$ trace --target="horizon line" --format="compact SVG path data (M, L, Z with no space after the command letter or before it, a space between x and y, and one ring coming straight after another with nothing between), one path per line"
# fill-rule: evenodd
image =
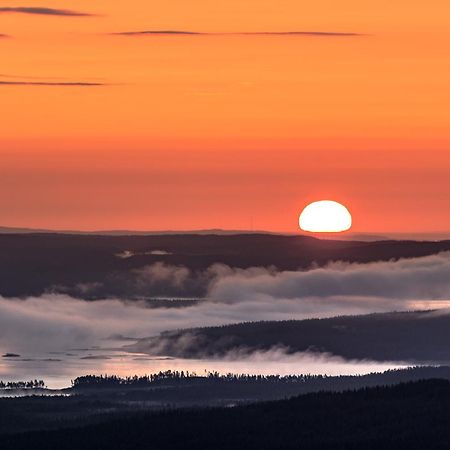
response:
M315 233L309 233L299 229L299 231L277 231L260 229L252 230L247 229L219 228L191 229L169 229L149 230L127 229L74 229L42 228L7 226L0 226L0 235L11 234L66 234L89 235L161 235L218 234L230 235L249 234L258 234L288 236L298 236L328 239L332 238L344 240L348 238L353 240L359 237L373 238L369 240L385 240L403 236L403 239L407 239L407 236L420 238L431 237L435 236L439 240L450 240L450 231L438 231L410 232L394 231L390 232L378 231L356 231Z

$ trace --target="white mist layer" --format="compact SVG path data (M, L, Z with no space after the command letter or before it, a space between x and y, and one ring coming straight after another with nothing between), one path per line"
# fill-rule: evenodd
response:
M143 302L125 302L115 299L90 302L56 294L23 299L5 299L0 297L0 352L29 353L61 350L73 347L99 345L99 341L114 335L120 335L138 338L151 336L167 330L206 326L212 326L249 321L300 319L348 314L360 314L398 310L437 308L447 308L450 304L450 252L437 255L397 261L366 264L353 264L335 263L328 266L307 271L278 271L259 268L243 270L219 266L213 268L214 275L210 281L208 299L193 306L181 308L146 308ZM179 286L188 275L188 268L159 267L156 271L142 269L146 277L154 277Z

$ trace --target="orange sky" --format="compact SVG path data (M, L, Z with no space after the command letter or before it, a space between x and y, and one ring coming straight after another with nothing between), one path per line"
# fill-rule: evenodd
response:
M81 229L144 229L253 228L280 231L296 231L299 210L309 201L326 198L342 201L354 215L354 231L379 232L426 232L450 230L450 30L450 4L446 1L393 1L363 2L354 0L301 2L297 0L230 0L221 5L211 0L122 1L81 0L74 2L13 0L0 4L0 48L0 225ZM75 10L95 16L74 16L3 9L25 6ZM118 35L114 33L143 31L172 30L208 33L200 35ZM308 35L275 35L271 32L312 32ZM68 86L63 83L87 83L96 85ZM231 34L266 32L264 36ZM349 37L338 33L357 33Z

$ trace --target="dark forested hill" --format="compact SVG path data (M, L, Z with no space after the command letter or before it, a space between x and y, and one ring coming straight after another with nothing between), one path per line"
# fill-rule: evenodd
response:
M230 408L205 410L182 410L151 414L136 414L95 425L79 428L14 435L0 437L0 448L7 450L33 449L88 450L139 450L143 449L164 450L191 449L244 450L289 450L293 449L312 450L380 450L423 450L448 449L450 442L450 382L442 380L431 380L394 386L365 389L355 392L310 394L282 401Z
M43 234L0 234L0 296L17 296L40 295L46 291L64 288L65 292L88 298L98 298L112 295L131 297L125 274L134 269L160 262L170 265L184 266L193 271L201 271L216 263L222 263L232 267L245 268L256 266L273 266L282 270L291 270L308 267L313 263L321 265L334 260L343 260L353 262L367 262L407 257L419 257L450 250L450 241L434 242L394 241L368 242L322 240L304 236L288 236L264 234L242 235L176 235L122 236ZM158 295L204 296L206 286L200 282L192 283L184 292L157 292ZM95 283L104 286L93 293L75 287Z
M450 380L450 367L416 367L358 376L345 376L297 375L293 376L229 375L220 376L216 373L211 373L207 376L188 375L181 372L164 372L148 377L136 377L120 378L116 376L83 376L74 380L74 387L61 391L47 391L40 389L26 392L18 390L2 389L0 384L0 435L17 433L36 430L54 429L87 425L106 421L132 413L148 411L158 411L167 409L216 407L247 404L262 401L278 400L320 391L337 392L430 379L441 379ZM19 397L25 394L29 396Z
M202 328L165 332L156 337L141 340L129 348L133 350L145 352L150 354L194 358L221 356L232 351L238 351L245 354L258 350L268 350L274 347L282 347L288 352L326 352L349 359L369 359L382 361L439 362L450 362L450 314L446 312L420 311L416 312L400 312L354 316L343 316L324 319L294 320L290 321L245 323L218 327Z
M199 408L243 405L260 401L280 400L304 394L324 391L337 392L430 379L441 379L450 380L450 367L416 367L358 376L291 375L282 377L275 375L266 376L256 375L220 375L212 372L207 376L198 376L181 372L162 372L149 377L85 376L74 379L74 387L61 391L48 391L44 389L24 390L7 388L3 389L0 381L0 434L12 434L21 432L82 426L106 421L132 413L184 408Z

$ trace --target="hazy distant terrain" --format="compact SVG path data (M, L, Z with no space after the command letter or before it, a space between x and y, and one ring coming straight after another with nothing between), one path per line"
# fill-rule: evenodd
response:
M264 322L246 323L217 327L190 329L178 331L169 331L148 339L143 339L127 348L153 355L167 355L188 358L223 357L230 355L250 355L254 352L280 348L287 353L306 352L327 353L349 359L366 359L378 361L393 361L446 363L450 362L450 315L448 311L389 313L358 316L348 316L298 321Z
M91 299L111 297L128 298L148 296L201 297L206 293L208 281L201 273L214 265L221 264L234 268L273 267L279 270L293 270L309 268L314 264L321 266L331 261L359 262L363 263L424 256L450 250L450 241L432 242L394 241L367 242L322 240L304 236L286 236L265 234L225 235L192 235L106 236L53 234L0 234L0 296L9 297L37 296L50 292L61 292L80 298ZM152 285L152 293L145 289L138 290L133 283L133 272L156 263L183 268L192 272L191 280L182 286Z
M0 234L54 234L77 235L96 235L119 236L140 236L163 235L237 235L260 234L273 235L296 236L299 233L289 232L275 232L264 230L242 230L220 229L178 230L143 231L131 230L93 230L91 231L44 229L11 227L0 226ZM321 238L335 240L366 241L405 240L421 241L437 241L448 240L450 237L450 232L408 233L392 232L386 233L356 233L350 231L342 234L337 233L322 233Z

